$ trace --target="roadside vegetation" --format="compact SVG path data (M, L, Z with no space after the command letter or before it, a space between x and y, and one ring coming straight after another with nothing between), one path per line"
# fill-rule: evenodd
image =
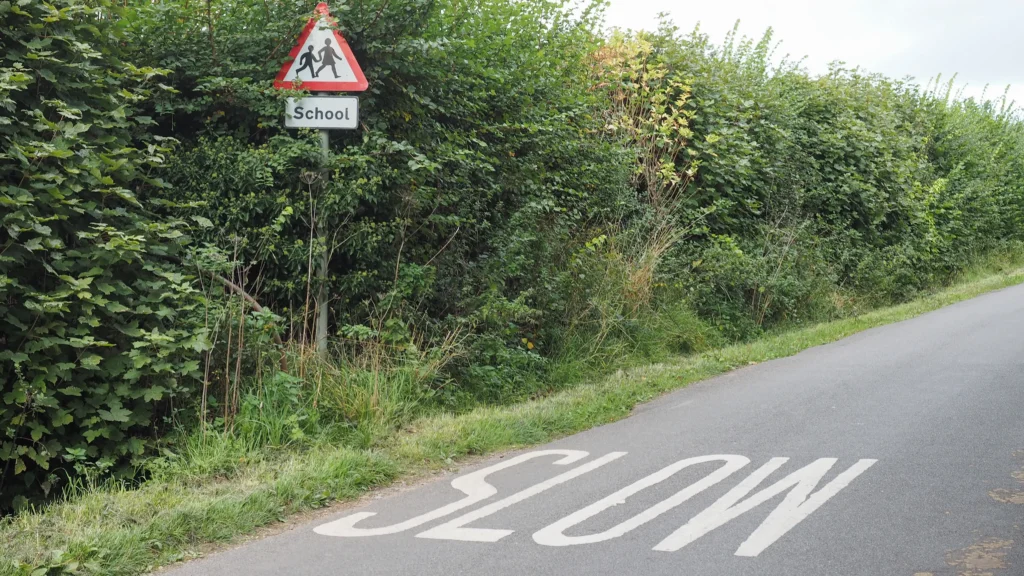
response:
M460 457L539 442L625 416L634 405L662 392L749 362L761 362L1024 279L1024 125L1011 102L957 99L952 82L924 87L840 66L819 77L774 56L771 34L757 41L731 35L722 46L666 23L654 33L605 31L599 3L579 8L558 0L375 0L330 3L371 84L361 99L361 130L333 134L331 155L322 159L315 133L282 128L283 96L269 85L314 6L305 0L12 0L0 2L0 376L0 550L1 574L137 574L282 519L405 476L444 468ZM325 347L316 338L322 318L329 329Z

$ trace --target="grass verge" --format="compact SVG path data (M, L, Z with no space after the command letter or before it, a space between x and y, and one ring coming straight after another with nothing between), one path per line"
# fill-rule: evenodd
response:
M741 366L787 356L814 346L830 343L869 328L896 322L995 290L1024 282L1024 270L1003 264L1004 269L994 273L991 265L966 275L959 284L903 305L875 310L860 316L770 335L761 339L663 363L624 370L594 383L581 385L539 400L509 406L482 408L457 416L440 415L421 419L377 449L367 450L321 446L298 453L261 454L231 449L227 459L202 452L222 449L223 443L195 444L194 462L217 462L217 467L162 475L157 466L155 476L136 490L110 484L84 489L62 502L0 522L0 575L106 574L134 575L196 555L203 546L226 542L297 513L322 507L333 501L349 499L398 479L450 466L460 458L541 443L626 417L635 406L664 393Z

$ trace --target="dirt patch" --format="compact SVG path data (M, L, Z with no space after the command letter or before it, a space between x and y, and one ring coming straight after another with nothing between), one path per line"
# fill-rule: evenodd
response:
M946 563L957 571L957 576L996 576L997 572L1007 568L1006 557L1013 543L1012 541L995 538L987 538L967 548L947 554Z
M1011 504L1019 504L1024 505L1024 490L995 489L988 492L989 496L999 502Z
M1024 505L1024 489L995 489L988 492L990 497L999 502L1011 504L1019 504ZM1018 481L1024 487L1024 466L1022 468L1011 473L1011 477ZM1024 464L1024 451L1019 450L1014 453L1014 458L1020 461Z
M1021 469L1014 472L1010 475L1016 480L1024 485L1024 450L1019 450L1014 453L1014 458L1018 460L1021 464Z

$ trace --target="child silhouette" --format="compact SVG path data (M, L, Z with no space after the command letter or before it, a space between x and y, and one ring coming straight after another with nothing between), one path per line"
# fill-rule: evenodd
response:
M307 52L301 55L299 59L300 68L296 70L296 76L305 69L308 68L314 80L318 76L317 71L314 71L313 64L315 62L320 62L314 55L314 47L312 44L308 46Z
M330 66L335 78L339 77L336 68L336 61L342 58L342 56L334 52L334 50L331 46L331 39L325 39L325 47L320 50L321 59L317 61L322 61L321 65L316 71L314 77L327 66Z

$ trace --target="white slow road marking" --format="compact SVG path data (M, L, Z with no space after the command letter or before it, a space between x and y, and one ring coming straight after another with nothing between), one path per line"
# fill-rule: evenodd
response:
M557 465L569 465L585 458L590 454L586 451L574 450L542 450L524 454L457 478L450 483L452 487L466 494L465 498L398 524L377 528L358 528L354 525L364 519L377 515L373 512L360 512L317 527L313 531L322 535L344 537L359 537L395 534L443 517L491 497L497 493L497 489L486 482L486 476L536 458L553 455L564 456L553 463Z
M834 458L821 458L752 495L748 495L790 459L774 457L708 507L652 548L658 551L674 552L741 515L787 491L786 497L736 550L736 556L756 557L878 461L863 458L816 491L817 486L838 460ZM620 537L671 510L730 476L750 462L747 457L736 455L709 455L681 460L641 479L586 507L534 533L533 541L546 546L566 546L597 543ZM396 534L449 515L494 496L498 490L486 481L489 475L539 457L555 455L563 457L553 463L563 466L579 462L588 456L588 452L576 450L543 450L524 454L452 480L451 486L467 495L460 500L399 523L380 528L357 528L354 524L377 513L360 512L314 528L315 533L328 536L357 537ZM420 533L418 538L484 542L497 542L515 531L508 529L469 528L465 526L594 470L624 456L627 452L613 452ZM666 480L685 468L709 462L724 462L721 467L666 499L623 522L600 533L580 536L566 536L564 532L616 505L624 504L629 497Z
M863 458L812 495L811 493L818 483L838 460L834 458L822 458L782 479L741 502L744 497L768 476L784 464L789 458L773 458L721 498L655 546L654 550L671 552L678 550L707 533L791 488L785 499L747 539L736 552L737 556L756 556L817 509L857 477L878 461Z
M621 536L685 502L699 493L721 481L750 462L747 457L732 455L714 455L684 459L670 465L572 514L537 532L532 536L535 542L548 546L565 546L600 542ZM643 490L662 482L689 466L722 460L725 464L710 474L643 512L601 533L582 536L565 536L565 531L611 507L625 503L627 498Z
M514 532L510 530L475 528L464 528L465 525L481 519L551 488L591 471L625 455L627 452L612 452L598 459L528 488L510 496L433 528L417 535L418 538L442 539L482 542L495 542Z

